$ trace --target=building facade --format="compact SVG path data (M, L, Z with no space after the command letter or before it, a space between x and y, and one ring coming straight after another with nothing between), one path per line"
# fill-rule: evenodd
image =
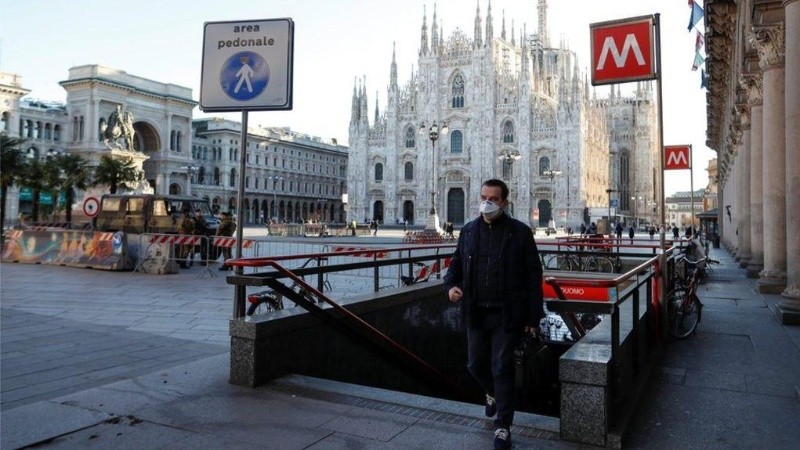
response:
M505 19L500 32L496 35L490 2L485 18L478 7L471 36L457 28L446 39L435 10L430 28L423 13L418 65L405 85L399 85L394 51L392 56L387 107L381 112L376 100L373 121L369 119L367 89L363 81L354 85L350 126L350 148L348 189L351 220L373 218L387 222L425 223L433 202L442 219L461 225L476 215L482 181L492 178L504 179L510 187L510 212L533 226L546 226L552 218L558 226L577 227L583 222L598 220L611 201L617 201L616 216L628 220L653 216L654 196L654 163L657 159L656 111L651 86L648 82L638 83L632 96L623 96L618 87L606 98L598 99L589 86L587 74L578 67L576 55L563 44L552 45L548 36L546 0L538 0L538 34L528 34L525 28L507 33ZM430 132L432 124L448 124L448 133L434 137Z
M103 155L130 158L140 172L142 181L132 191L207 197L215 204L217 211L234 211L236 202L238 159L240 153L241 127L239 123L218 119L192 121L193 109L197 105L189 88L142 78L119 70L97 65L88 65L70 68L68 79L59 83L67 92L67 103L61 104L23 98L31 92L24 88L19 75L0 73L0 126L3 132L27 139L24 150L33 158L45 158L54 152L79 154L95 167ZM251 129L248 135L248 162L246 170L245 222L250 223L262 222L262 216L291 221L308 220L343 220L342 192L345 184L347 148L318 138L282 129ZM116 110L132 114L133 141L125 145L110 145L103 132ZM9 192L6 217L15 220L27 200L25 187ZM83 197L79 195L73 207L73 214L81 218ZM277 207L273 208L269 202L277 199Z
M347 148L334 142L292 131L286 128L258 128L249 130L246 155L245 196L243 203L245 223L263 223L268 220L275 222L345 222L345 214L342 194L346 193ZM192 127L192 164L189 168L195 195L208 198L214 211L235 211L241 143L241 123L219 118L194 120Z
M719 200L723 242L733 253L751 277L757 278L760 292L782 294L786 299L780 305L784 322L800 324L800 234L797 230L800 219L800 81L800 0L706 0L705 7L708 82L707 101L707 146L718 152ZM728 221L727 210L732 213Z
M694 225L699 227L699 221L696 214L702 213L705 209L705 197L706 189L695 190L693 197L691 191L679 192L665 198L665 208L666 222L668 227L677 226L682 229L691 225L693 216L695 217Z

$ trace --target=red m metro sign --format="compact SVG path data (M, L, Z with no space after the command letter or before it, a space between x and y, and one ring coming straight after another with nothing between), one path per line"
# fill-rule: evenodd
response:
M655 66L655 56L653 32L653 16L641 16L627 19L590 24L592 64L592 85L598 85L652 79L656 79Z
M664 146L664 170L670 170L691 169L691 145L677 145L673 146Z

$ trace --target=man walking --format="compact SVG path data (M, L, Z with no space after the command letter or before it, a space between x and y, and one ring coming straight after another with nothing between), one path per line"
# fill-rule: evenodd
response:
M543 271L531 229L523 223L505 214L509 189L503 181L491 178L481 186L479 211L481 216L462 227L450 268L443 280L450 302L460 302L462 316L467 329L468 353L468 369L486 392L485 413L487 417L495 417L494 449L511 449L510 429L514 415L514 387L515 383L514 350L524 332L538 333L539 320L544 317L542 287Z
M221 212L221 221L216 233L216 237L229 237L233 236L236 230L236 224L231 217L231 214L227 212ZM232 258L231 246L224 245L218 247L223 256L223 263L218 270L224 271L232 269L232 266L225 265L225 261Z

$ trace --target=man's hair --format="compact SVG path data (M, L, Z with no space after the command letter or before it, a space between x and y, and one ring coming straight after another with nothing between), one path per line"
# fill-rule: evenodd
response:
M507 200L509 193L509 189L505 182L499 179L489 179L484 182L482 186L497 187L501 187L501 196L502 200Z

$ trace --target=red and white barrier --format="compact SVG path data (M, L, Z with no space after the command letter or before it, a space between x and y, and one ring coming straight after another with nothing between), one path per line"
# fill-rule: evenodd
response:
M165 244L195 245L199 244L202 236L178 235L151 235L148 242L152 244L154 243Z
M335 253L354 252L346 256L373 258L385 258L389 255L387 251L370 249L370 248L357 247L339 246L334 246L331 250Z
M236 238L230 237L214 237L212 244L217 247L228 248L233 248L236 244L237 241ZM255 241L246 239L242 241L242 248L247 249L253 248Z

